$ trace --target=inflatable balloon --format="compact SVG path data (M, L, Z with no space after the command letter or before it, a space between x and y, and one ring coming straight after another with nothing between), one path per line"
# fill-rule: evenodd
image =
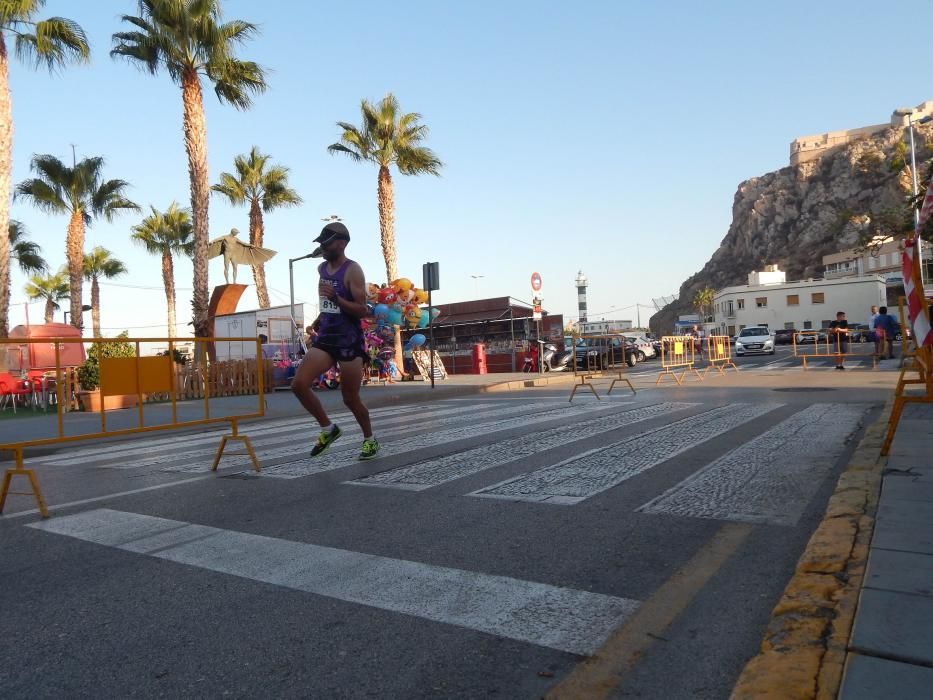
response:
M405 278L400 278L390 283L391 285L396 291L401 292L406 292L412 289L414 285L409 279Z
M397 299L400 303L407 304L413 302L415 298L415 293L411 290L405 290L397 292Z
M391 307L388 312L387 319L390 324L397 325L402 325L403 319L403 315L402 311L394 307Z
M373 283L368 283L367 292L367 300L373 302L377 301L380 289L379 286Z
M389 306L383 303L380 303L375 306L373 310L373 314L377 319L382 318L388 317L390 310Z
M390 306L396 302L397 298L397 294L393 288L389 287L384 287L379 290L378 297L380 303L390 305Z
M415 303L422 305L428 303L428 292L424 290L418 289L414 289Z
M427 328L431 319L429 313L422 313L419 319L417 324L417 328Z
M434 307L430 307L430 315L432 319L436 319L440 314L440 310Z
M404 315L409 325L413 327L417 324L422 314L421 309L415 305L411 304L404 307Z
M409 344L413 347L419 347L423 345L426 341L426 337L422 334L418 333L411 336L409 340Z

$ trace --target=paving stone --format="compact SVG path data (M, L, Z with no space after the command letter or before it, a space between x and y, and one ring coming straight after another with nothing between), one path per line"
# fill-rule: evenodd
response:
M911 663L933 664L933 598L867 588L862 591L854 626L850 648L854 651L866 654L882 656ZM889 697L911 697L894 695Z
M879 522L886 521L928 523L933 523L933 503L928 502L888 498L883 498L880 502L876 517Z
M841 688L838 696L838 700L877 700L881 698L929 698L933 692L933 668L913 665L857 654L849 654Z
M865 587L920 595L933 596L933 555L910 552L904 552L873 548L870 554L868 566L864 582Z
M874 535L872 541L872 548L877 548L909 552L933 554L933 529L929 525L929 520L925 521L916 519L897 519L889 517L888 519L876 521Z
M882 500L885 501L889 498L918 501L924 501L933 503L933 483L916 481L908 477L889 475L884 478L882 489Z

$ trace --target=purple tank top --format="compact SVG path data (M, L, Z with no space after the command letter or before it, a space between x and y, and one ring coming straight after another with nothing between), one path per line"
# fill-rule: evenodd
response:
M320 315L319 340L324 343L346 347L358 343L361 336L361 327L360 320L341 311L336 302L321 296L319 300ZM318 268L321 282L330 285L335 288L337 296L348 300L355 301L345 282L345 273L352 261L348 259L334 273L330 273L327 269L328 264L325 260Z

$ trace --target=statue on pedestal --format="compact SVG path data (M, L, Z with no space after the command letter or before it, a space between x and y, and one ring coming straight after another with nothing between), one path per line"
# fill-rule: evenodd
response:
M238 239L239 230L232 228L229 234L217 238L209 242L208 258L213 258L223 254L224 262L224 274L226 283L229 284L229 269L232 264L233 270L233 282L236 283L237 265L241 264L253 266L260 265L271 259L277 253L275 251L246 243Z

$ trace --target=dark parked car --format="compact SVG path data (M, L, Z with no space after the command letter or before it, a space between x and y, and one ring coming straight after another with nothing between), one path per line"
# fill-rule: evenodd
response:
M624 363L632 368L638 361L638 351L635 344L621 335L596 338L580 338L576 347L576 365L578 371L607 369Z
M774 336L775 344L792 344L794 336L798 331L795 329L778 329L774 331Z

